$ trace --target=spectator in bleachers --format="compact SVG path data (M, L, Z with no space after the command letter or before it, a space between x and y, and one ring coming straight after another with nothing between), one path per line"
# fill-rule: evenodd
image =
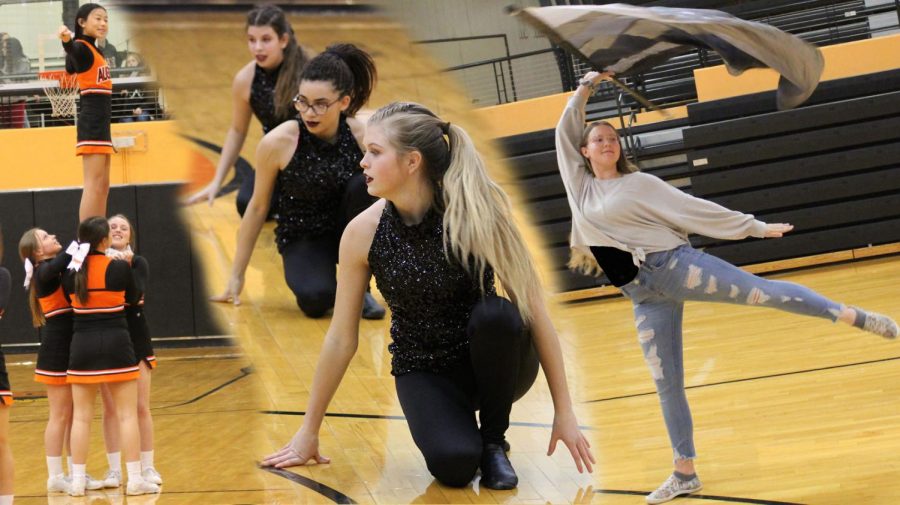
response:
M21 43L18 39L11 37L5 32L0 37L0 76L27 74L30 70L30 60L25 55ZM4 98L0 104L0 128L24 128L28 126L26 115L26 103L24 98Z
M120 122L137 122L153 120L158 112L159 107L152 92L147 92L137 89L132 90L124 90L120 92L121 107L115 107L119 112L114 112L114 117ZM134 68L135 70L121 76L125 77L136 77L147 73L143 57L137 52L127 52L121 68Z
M27 74L30 70L30 62L28 58L24 53L21 43L18 39L11 37L7 34L3 34L2 42L0 40L0 74L7 75Z
M105 38L98 38L96 41L97 48L100 50L110 69L117 68L120 66L120 59L116 47Z

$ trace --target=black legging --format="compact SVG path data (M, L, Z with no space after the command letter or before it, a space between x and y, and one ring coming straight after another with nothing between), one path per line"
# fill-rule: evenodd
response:
M236 205L239 215L243 217L253 193L255 185L255 170L251 168L248 174L244 173L236 196ZM269 210L267 214L267 220L272 220L275 216L278 203L280 189L277 178L271 198Z
M422 453L431 474L443 484L456 487L466 486L472 479L480 464L483 445L487 443L502 444L508 426L512 403L522 397L530 388L536 377L539 364L530 333L525 329L518 311L512 303L504 298L493 296L480 301L472 311L468 326L471 360L450 371L443 373L416 371L397 376L395 380L398 396L415 443ZM474 412L480 408L480 431Z
M298 239L285 246L281 252L286 282L294 294L299 307L308 317L315 318L322 317L334 306L336 291L336 268L340 238L347 223L373 203L376 199L367 193L364 174L358 172L348 180L339 208L340 229L331 234L310 239Z

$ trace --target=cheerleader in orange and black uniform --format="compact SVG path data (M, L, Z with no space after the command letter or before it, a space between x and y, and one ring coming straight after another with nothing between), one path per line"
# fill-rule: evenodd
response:
M25 265L26 275L25 286L29 291L28 297L34 326L42 328L34 380L46 385L49 408L49 417L44 436L44 440L48 472L47 493L69 492L69 483L64 474L62 456L67 432L71 424L72 402L71 388L67 382L67 373L72 332L72 306L61 285L62 275L71 259L70 255L63 251L56 237L39 228L32 228L25 232L19 242L19 255ZM87 489L98 489L96 481L92 481Z
M2 351L0 351L0 505L12 505L13 499L14 462L9 442L9 413L13 398ZM11 276L7 269L0 267L0 318L1 320L8 303L11 287ZM2 260L3 249L2 242L2 233L0 233L0 260Z
M105 253L110 244L109 226L105 217L95 216L80 223L78 230L79 247L72 252L73 258L69 268L75 271L64 276L63 285L73 304L73 334L68 371L68 381L72 386L74 418L71 436L71 445L74 464L70 496L83 496L85 487L85 467L95 398L101 382L106 384L115 402L119 424L120 440L128 474L126 494L133 495L159 492L160 487L142 478L139 454L139 436L137 418L137 382L139 367L130 338L125 313L125 303L135 304L138 298L130 266L127 261L109 259Z
M136 243L136 233L131 223L124 215L118 214L109 218L111 249L106 255L114 257L118 255L131 262L138 299L137 303L126 305L125 312L131 339L140 370L138 381L138 417L140 436L140 458L143 479L156 484L162 484L162 480L154 465L154 448L153 421L150 409L150 396L152 371L157 365L144 309L144 295L149 278L149 264L145 258L134 254L133 249ZM107 426L107 421L115 418L114 402L108 402L104 395L104 430L110 469L103 481L107 487L117 487L120 479L120 471L117 454L119 450L118 430L111 424Z
M107 10L98 4L90 3L81 6L76 14L74 34L65 25L59 28L59 37L67 54L65 70L69 73L77 73L77 80L80 91L80 101L77 125L77 136L76 155L82 156L84 175L84 185L79 211L79 222L96 215L106 215L107 201L109 186L110 156L114 151L110 133L112 83L109 66L95 44L96 38L106 37L108 29Z

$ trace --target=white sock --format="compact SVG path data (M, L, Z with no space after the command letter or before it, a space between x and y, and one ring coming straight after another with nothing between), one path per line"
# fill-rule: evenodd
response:
M140 458L142 469L154 468L154 450L148 451L140 451Z
M121 452L117 451L117 452L106 453L108 459L109 469L115 471L121 471Z
M63 474L62 456L47 456L46 460L48 471L49 476L52 477Z
M13 505L13 503L14 495L2 495L4 496L0 496L0 505Z
M126 466L128 477L128 482L142 480L141 471L141 461L132 461L130 462L126 462Z
M73 479L86 479L86 464L72 464L71 475Z

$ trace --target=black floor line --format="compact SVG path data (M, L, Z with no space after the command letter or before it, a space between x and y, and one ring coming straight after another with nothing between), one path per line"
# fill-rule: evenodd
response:
M194 403L228 386L248 376L253 373L252 367L248 366L241 369L241 375L233 378L207 391L196 397L181 403L163 406L151 409L155 411L182 406Z
M340 492L323 484L308 478L286 470L269 467L260 466L259 468L263 470L274 474L289 480L305 487L329 499L335 503L342 504L356 504L357 502Z
M675 499L693 499L730 502L735 503L743 503L759 505L804 505L799 503L748 498L695 494L681 496ZM645 496L650 493L647 491L616 490L602 490L595 490L594 493L607 494Z
M842 368L900 360L900 356L874 360L843 364L817 368L793 371L774 374L743 378L686 387L685 389L696 389L721 385L788 376ZM656 391L648 392L589 400L583 403L594 403L610 401L645 396L656 395Z
M403 416L395 415L353 414L355 413L326 413L326 417L362 419L374 419L397 420L405 421L407 419ZM259 412L263 414L280 415L286 415L301 416L305 415L305 411L264 410ZM510 426L529 427L552 428L552 424L543 423L521 422L510 422ZM596 428L589 426L578 426L582 430L595 430Z

